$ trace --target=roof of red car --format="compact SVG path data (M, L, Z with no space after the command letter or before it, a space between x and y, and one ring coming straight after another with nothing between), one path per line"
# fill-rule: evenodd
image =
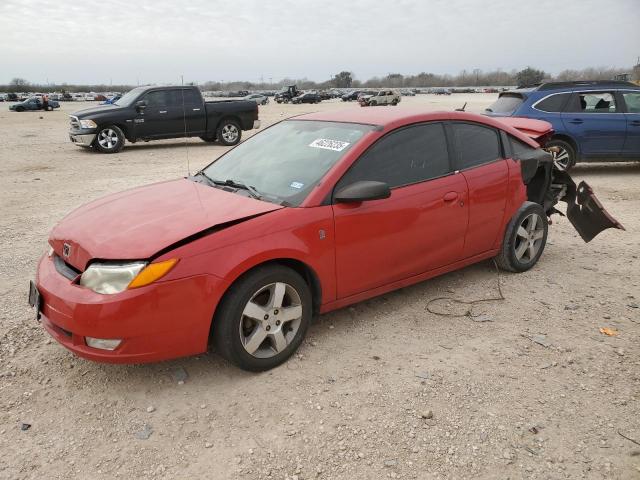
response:
M530 142L532 138L536 138L547 132L551 132L553 128L551 124L547 122L533 119L505 117L490 117L469 112L447 111L429 111L422 108L387 107L367 107L365 108L355 108L311 113L293 117L294 120L309 120L343 122L365 124L395 128L407 124L426 121L441 120L464 120L482 123L504 130Z

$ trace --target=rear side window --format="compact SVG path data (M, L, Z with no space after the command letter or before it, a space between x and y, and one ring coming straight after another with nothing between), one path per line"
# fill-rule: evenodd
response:
M640 113L640 92L621 92L627 107L627 112L632 113Z
M555 94L547 97L535 104L536 109L544 112L553 113L557 113L562 112L564 107L569 99L571 95L570 93L564 93L562 94Z
M531 158L533 153L538 149L532 147L521 141L511 136L509 136L511 146L512 158L516 159Z
M337 189L358 181L368 180L385 182L392 188L415 183L445 175L451 171L444 127L441 123L431 123L407 127L388 134L362 155L338 183Z
M510 114L514 112L523 102L524 98L521 94L515 93L508 93L502 93L496 101L485 110L489 112L494 113Z
M577 92L572 97L569 105L567 111L575 113L613 113L617 112L615 100L612 92Z
M499 140L498 133L492 128L470 123L454 123L452 126L454 134L454 139L458 155L458 169L462 170L497 160L502 157L501 148Z

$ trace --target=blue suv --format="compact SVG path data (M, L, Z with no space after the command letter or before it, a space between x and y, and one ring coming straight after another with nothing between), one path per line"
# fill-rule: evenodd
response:
M514 116L544 120L552 123L555 133L551 140L546 146L557 146L556 162L565 169L571 168L576 162L605 160L614 161L640 160L640 87L630 82L614 81L581 81L579 82L560 82L546 83L530 88L521 88L500 93L499 97L484 113L490 116Z

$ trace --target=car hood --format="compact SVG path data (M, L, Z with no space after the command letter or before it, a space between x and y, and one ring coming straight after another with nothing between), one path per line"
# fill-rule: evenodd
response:
M58 255L63 256L64 244L68 245L69 254L63 259L78 270L84 270L91 259L129 260L148 259L161 250L194 235L200 234L212 228L254 217L284 207L204 185L187 179L181 179L149 185L107 196L87 204L70 213L54 227L48 241Z
M80 110L73 113L73 116L80 118L85 118L85 117L106 112L113 112L125 108L120 106L111 104L102 104L98 106Z

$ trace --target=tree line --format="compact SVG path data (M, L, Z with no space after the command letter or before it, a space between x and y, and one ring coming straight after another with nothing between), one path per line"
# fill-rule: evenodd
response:
M632 80L640 80L640 64L632 68L592 67L579 70L564 70L554 76L531 66L519 71L514 69L507 72L500 69L486 72L480 69L464 70L455 75L422 72L415 75L405 75L398 73L390 73L383 77L373 77L366 80L357 79L351 71L341 71L325 82L314 81L304 78L285 78L276 83L241 81L222 82L208 81L199 84L202 90L209 91L275 90L287 85L296 85L302 89L355 88L378 88L382 87L397 88L462 87L493 86L523 86L532 85L545 81L606 80L610 80L621 74L629 73ZM14 78L8 85L0 85L0 92L28 92L51 91L85 92L126 91L132 89L132 85L108 85L104 84L84 85L63 83L45 85L30 82L22 78Z

